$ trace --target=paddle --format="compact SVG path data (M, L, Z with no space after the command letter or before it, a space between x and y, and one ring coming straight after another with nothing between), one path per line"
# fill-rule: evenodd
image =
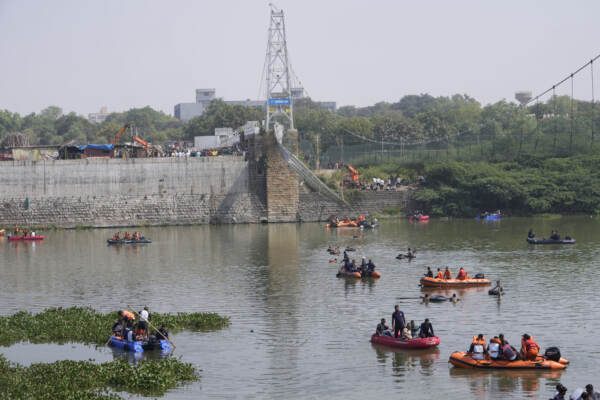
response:
M173 350L175 350L176 346L175 345L169 338L165 336L155 327L152 324L149 320L146 320L146 321L149 325L151 327L165 339L173 346ZM130 306L128 304L128 308L131 309L141 320L141 315Z

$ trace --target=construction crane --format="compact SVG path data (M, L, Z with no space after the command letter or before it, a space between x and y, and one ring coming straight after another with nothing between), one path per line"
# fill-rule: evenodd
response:
M111 143L112 145L116 144L121 136L123 135L126 130L132 126L132 124L128 123L127 123L123 125L112 140Z
M349 172L349 174L345 174L343 177L344 184L347 186L352 187L358 187L359 183L359 174L358 170L357 170L350 165L346 165L347 168Z

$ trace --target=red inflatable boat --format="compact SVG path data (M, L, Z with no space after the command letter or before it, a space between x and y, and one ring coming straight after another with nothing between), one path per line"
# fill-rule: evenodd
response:
M407 340L396 339L390 336L384 335L379 335L373 334L371 338L371 343L383 345L396 348L413 349L425 349L435 347L439 345L440 341L439 337L420 338L416 338Z
M412 222L415 220L420 221L428 221L430 217L428 216L430 215L420 215L416 217L414 216L410 216L409 221Z
M45 236L41 235L37 235L35 236L9 236L8 239L10 241L19 241L23 240L27 241L34 240L43 240Z

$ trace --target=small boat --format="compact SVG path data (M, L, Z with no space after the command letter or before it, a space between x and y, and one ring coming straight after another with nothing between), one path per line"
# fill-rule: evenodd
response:
M25 241L29 241L44 240L44 236L43 235L29 236L19 236L11 235L7 237L9 241L21 241L21 240Z
M373 334L371 337L371 343L383 345L396 348L411 349L426 349L438 346L440 343L439 337L419 338L410 339L404 340L385 335L381 335Z
M484 278L480 279L474 278L462 280L454 279L443 279L427 277L422 277L420 282L423 287L444 288L463 288L470 287L487 286L491 285L490 280Z
M362 277L360 272L351 272L344 270L346 269L340 269L336 275L338 277L350 278L361 279L361 277Z
M417 216L410 216L409 221L412 222L415 220L420 221L427 221L430 219L429 215L419 215Z
M576 240L571 238L559 239L560 240L548 239L541 238L543 239L535 238L526 238L527 242L531 244L575 244Z
M543 356L539 356L534 360L517 360L513 361L503 360L475 360L465 352L455 352L450 355L449 362L456 367L463 368L493 369L497 369L542 370L560 370L565 369L569 361L561 357L558 361L553 361Z
M171 349L170 343L164 339L157 339L146 341L130 341L123 338L122 337L112 336L109 341L109 344L114 347L122 349L126 351L140 352L159 349L162 350L167 351Z
M365 271L365 272L361 274L361 278L372 278L377 279L381 277L381 275L379 271L373 270L375 271Z
M118 239L120 240L112 239L107 239L107 243L110 244L136 244L141 243L139 244L147 243L151 243L153 242L149 239L145 238L135 240L133 239Z

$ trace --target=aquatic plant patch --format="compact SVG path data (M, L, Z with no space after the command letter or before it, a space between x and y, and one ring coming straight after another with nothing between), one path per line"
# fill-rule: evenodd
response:
M111 333L112 326L118 319L117 311L106 314L101 314L89 307L71 307L67 308L50 308L38 314L20 311L10 316L0 316L0 346L8 346L23 341L28 341L34 343L49 343L80 342L88 344L105 344ZM229 325L229 319L214 313L199 313L184 313L170 314L152 313L151 321L157 328L164 324L171 333L183 330L208 331L221 329Z
M116 392L125 392L150 396L163 396L166 391L182 384L199 380L199 375L193 365L171 357L155 360L147 360L132 364L124 360L120 360L98 364L88 361L59 361L52 363L39 363L26 367L8 361L0 353L0 399L47 399L110 400L123 399Z

